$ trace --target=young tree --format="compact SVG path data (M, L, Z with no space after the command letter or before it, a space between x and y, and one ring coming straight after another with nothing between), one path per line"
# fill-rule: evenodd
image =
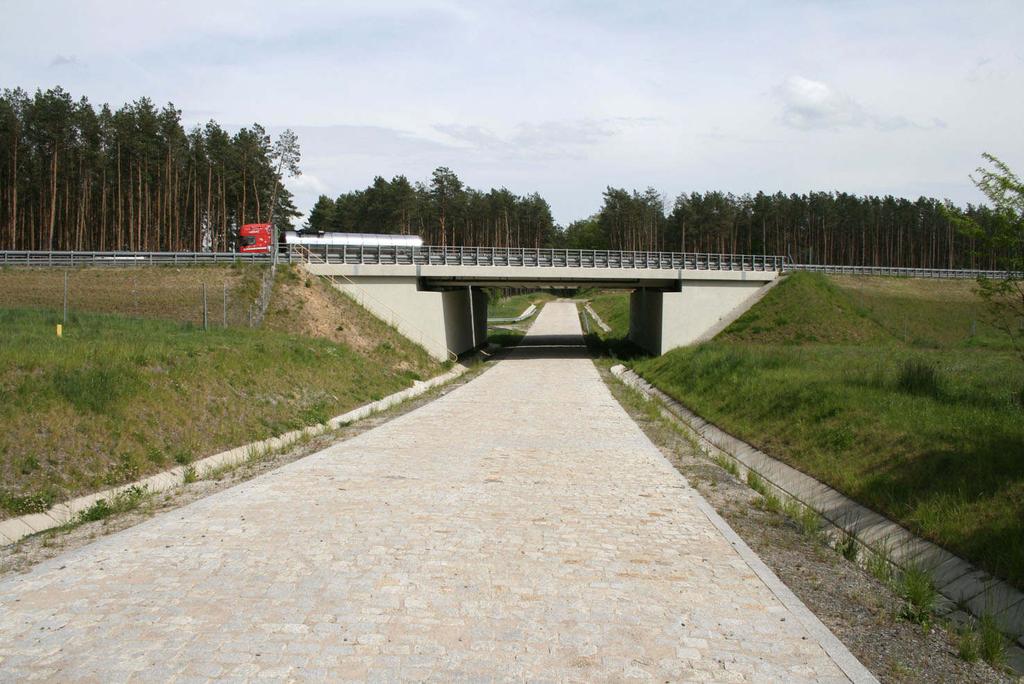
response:
M268 222L270 222L276 206L277 198L283 175L289 177L297 177L301 175L299 165L301 158L301 151L297 135L290 129L284 129L274 143L271 152L271 159L276 161L275 176L275 181L268 211Z
M959 219L962 231L975 239L981 250L1003 275L995 278L978 278L979 292L988 305L994 323L1008 334L1022 361L1024 361L1024 331L1020 328L1024 322L1024 182L1003 162L993 155L987 153L982 156L991 166L977 168L978 177L972 180L993 205L995 218L984 227L969 215ZM1024 402L1024 388L1020 396Z

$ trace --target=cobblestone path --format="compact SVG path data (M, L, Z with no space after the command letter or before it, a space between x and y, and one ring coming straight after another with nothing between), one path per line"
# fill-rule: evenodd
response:
M476 379L416 411L290 465L40 564L29 573L0 580L0 680L31 678L96 682L274 678L335 680L618 681L627 679L721 681L871 680L869 674L748 550L661 455L610 394L582 349L574 304L554 303L544 307L524 346Z

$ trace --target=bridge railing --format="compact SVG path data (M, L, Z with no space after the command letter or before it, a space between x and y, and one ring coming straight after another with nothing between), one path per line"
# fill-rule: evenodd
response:
M0 251L0 266L30 266L53 267L96 266L122 267L127 266L256 263L266 264L270 262L270 254L250 254L227 252L137 252L119 251L115 252L51 251Z
M411 246L319 246L308 250L320 263L337 264L485 266L597 268L627 268L680 270L778 271L785 269L786 259L779 256L598 250L573 250L534 248L515 248Z
M937 269L872 266L855 266L795 264L780 256L701 253L470 247L407 246L326 246L300 250L292 247L278 256L285 263L315 260L319 263L340 264L495 266L597 268L638 268L642 269L736 271L806 271L833 274L957 279L1002 278L1007 274L1003 271L972 269ZM226 252L43 251L0 251L0 266L38 266L42 267L179 265L244 263L269 264L272 255Z

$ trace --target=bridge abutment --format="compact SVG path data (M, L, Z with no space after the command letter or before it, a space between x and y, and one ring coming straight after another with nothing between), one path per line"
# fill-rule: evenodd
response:
M629 340L657 356L672 349L702 341L746 311L760 296L762 289L768 287L763 279L751 280L681 280L678 289L671 291L649 288L638 288L630 294L630 323Z
M487 295L482 289L470 286L430 290L423 287L420 279L413 277L379 276L359 276L333 280L335 287L350 296L375 315L393 326L402 334L423 347L430 355L439 360L446 360L453 354L461 354L485 343L487 338Z

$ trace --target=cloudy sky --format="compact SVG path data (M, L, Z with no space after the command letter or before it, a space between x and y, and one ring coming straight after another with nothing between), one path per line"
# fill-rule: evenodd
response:
M456 2L193 2L0 0L0 86L33 89L62 85L76 95L116 105L143 95L181 108L187 124L214 118L230 128L258 121L274 132L288 126L300 133L304 175L290 184L303 211L323 192L331 195L367 185L375 174L425 179L435 166L449 165L472 187L504 186L520 194L537 190L550 201L557 221L565 223L596 211L604 187L656 188L670 198L683 191L719 189L735 192L828 190L948 198L961 203L981 200L968 177L987 150L1024 172L1024 1L1004 2L728 2Z

